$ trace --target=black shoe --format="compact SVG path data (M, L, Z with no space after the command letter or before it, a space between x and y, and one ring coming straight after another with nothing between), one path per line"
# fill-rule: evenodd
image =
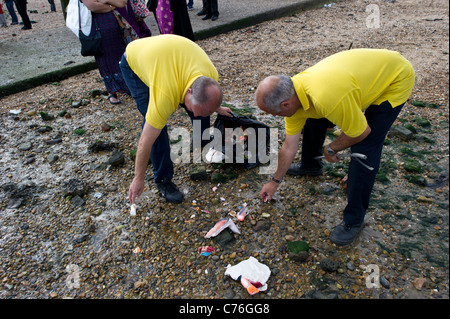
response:
M218 18L218 16L217 15L213 15L211 19L213 21L217 20Z
M213 16L211 14L207 14L206 16L201 19L203 20L207 20L211 18Z
M207 11L206 10L202 10L196 14L198 15L196 16L200 16L208 14L207 13Z
M353 225L349 225L344 222L341 222L340 224L336 226L334 230L331 232L330 239L332 242L339 246L343 246L351 244L362 229L364 225L363 224Z
M23 30L28 30L33 28L29 27L24 26L20 29Z
M161 194L168 202L173 203L181 203L184 197L182 193L178 190L177 186L170 180L167 178L162 178L160 182L156 182L156 186L158 190L159 190Z
M305 168L300 164L291 164L287 172L287 174L297 176L303 176L307 175L312 176L317 176L321 175L323 171L323 167L308 169L309 168Z

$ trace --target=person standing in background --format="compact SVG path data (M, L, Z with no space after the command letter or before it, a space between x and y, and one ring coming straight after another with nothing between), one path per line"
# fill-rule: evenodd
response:
M195 41L194 35L186 5L185 0L150 0L148 3L148 9L154 13L161 34L174 34L182 36L194 41Z
M32 29L32 27L31 22L27 13L27 0L14 0L14 2L18 11L18 12L22 19L23 25L24 26L20 29L23 30L27 30Z
M49 4L50 4L51 12L56 12L56 7L54 1L55 0L48 0Z
M203 0L203 9L199 12L196 14L199 16L205 15L202 19L202 20L206 20L210 19L213 21L217 20L219 16L218 5L218 0Z
M95 56L95 60L106 89L109 95L108 99L111 104L118 104L122 101L118 98L117 93L131 94L122 76L121 70L119 66L120 59L125 51L126 46L115 13L116 11L132 28L138 38L151 36L151 32L143 20L138 21L131 6L130 0L81 0L92 13L93 25L94 26L94 20L100 30L104 52L103 56Z
M11 17L12 23L11 21L11 25L17 25L18 23L18 19L14 9L14 4L13 0L5 0L5 3L8 11Z

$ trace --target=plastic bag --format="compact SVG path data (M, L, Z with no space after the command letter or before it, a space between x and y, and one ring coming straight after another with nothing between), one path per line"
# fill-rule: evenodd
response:
M214 124L214 128L218 129L222 135L222 149L217 150L224 154L225 162L239 163L245 168L253 168L258 166L261 164L259 156L260 153L267 154L267 150L269 149L270 137L270 127L263 123L245 116L240 116L233 114L233 117L218 115Z
M66 9L67 14L66 19L66 26L79 38L80 24L79 22L81 18L81 30L85 36L91 34L92 18L92 14L90 10L79 0L70 0L70 1Z

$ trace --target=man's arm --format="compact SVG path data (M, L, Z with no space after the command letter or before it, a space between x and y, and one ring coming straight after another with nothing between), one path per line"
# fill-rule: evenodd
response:
M273 177L276 179L281 181L284 176L289 168L296 155L299 146L300 134L302 133L299 133L295 135L286 135L286 138L281 148L280 152L278 156L278 166L276 171ZM271 200L277 189L279 184L274 181L270 181L264 185L260 193L260 197L264 200Z
M360 136L354 137L350 137L344 133L342 133L332 142L328 145L324 145L323 149L323 153L325 158L328 162L337 162L340 160L338 154L330 155L328 152L328 146L330 146L336 153L360 142L366 138L370 134L371 130L370 126L368 124L365 130Z
M150 156L152 147L155 141L160 134L161 130L153 127L146 122L145 122L139 142L137 152L135 164L135 175L133 181L130 186L129 191L129 202L134 203L136 198L140 196L144 190L145 178L145 174L148 163Z

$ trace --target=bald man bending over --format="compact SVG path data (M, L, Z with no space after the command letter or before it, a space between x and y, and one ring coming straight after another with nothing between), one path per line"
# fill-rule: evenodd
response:
M170 116L176 111L179 105L185 108L192 121L200 119L201 127L201 132L210 127L210 115L214 112L227 116L231 116L231 110L226 107L221 107L223 96L221 88L218 82L218 73L208 56L197 44L186 38L176 35L167 34L135 40L128 45L120 63L122 73L140 112L144 118L142 132L138 146L135 165L135 175L129 189L129 199L132 204L143 193L146 168L150 157L152 162L155 183L162 196L171 203L180 203L183 199L183 195L172 181L174 173L172 161L170 155L170 144L166 125Z
M393 51L372 49L356 49L331 55L303 72L291 77L282 75L266 77L259 85L256 94L256 102L260 109L275 116L283 116L285 120L286 138L279 153L277 170L270 182L264 185L260 193L261 198L270 200L276 191L280 182L286 173L299 176L317 176L322 174L322 162L316 158L323 155L328 162L336 162L340 160L338 152L348 148L354 153L361 153L367 157L364 165L357 159L352 158L349 164L347 186L347 205L343 213L343 220L332 232L329 239L336 244L343 246L352 243L362 228L379 165L385 137L409 96L414 84L415 76L412 64L398 53ZM323 146L327 129L334 126L340 127L343 133L328 145ZM301 164L292 164L299 146L300 136L303 129Z

